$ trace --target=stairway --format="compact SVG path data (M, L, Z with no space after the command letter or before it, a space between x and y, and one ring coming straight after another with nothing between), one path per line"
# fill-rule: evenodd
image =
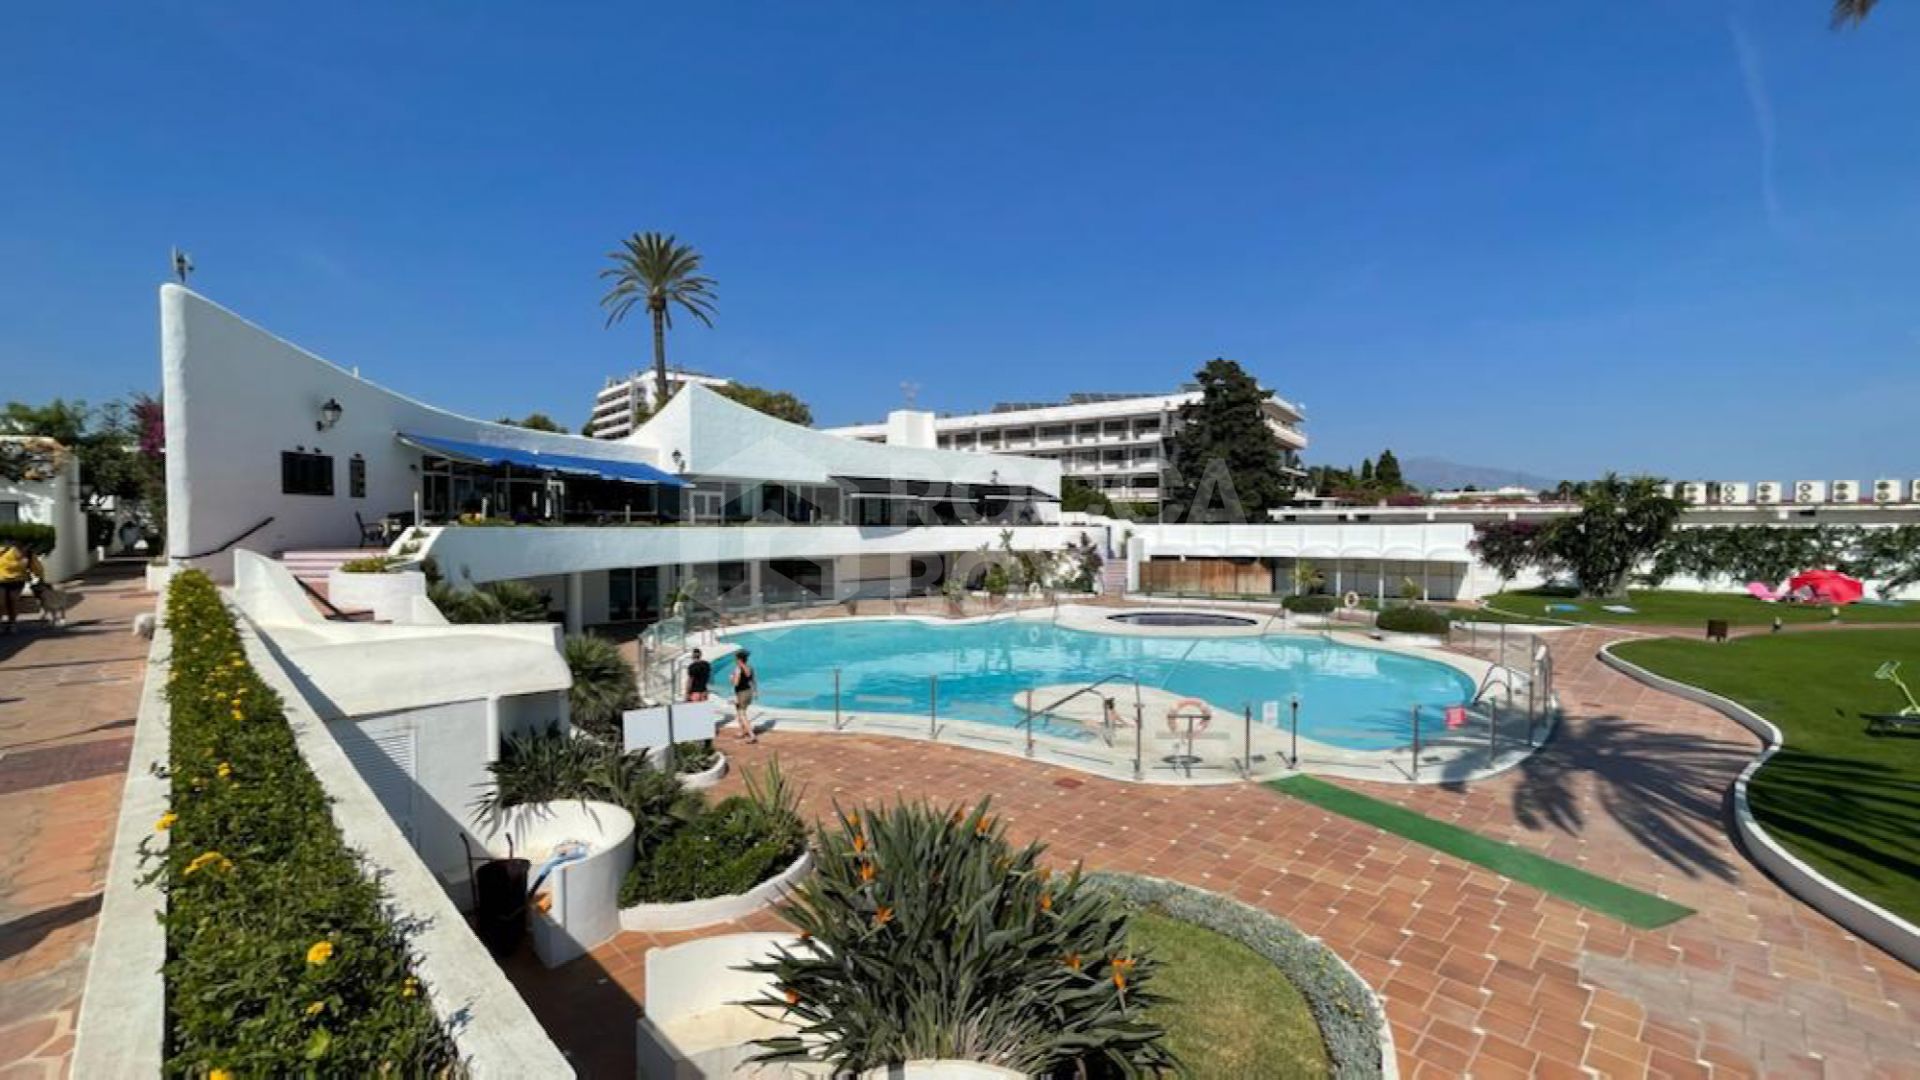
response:
M355 559L377 556L382 553L377 549L328 549L322 550L286 551L281 553L280 560L294 578L307 588L316 608L331 619L342 615L355 620L371 618L371 612L335 612L320 602L328 597L328 575L340 566Z
M1127 583L1127 563L1125 559L1116 558L1103 561L1100 580L1102 595L1109 598L1118 599L1125 596Z

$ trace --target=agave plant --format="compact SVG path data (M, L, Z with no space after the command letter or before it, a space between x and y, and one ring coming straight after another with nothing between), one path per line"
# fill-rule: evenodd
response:
M800 1025L800 1035L762 1040L759 1061L825 1058L841 1075L928 1057L975 1060L1035 1075L1135 1074L1176 1068L1160 1027L1148 1019L1155 961L1130 949L1125 911L1081 882L1078 870L1055 875L1042 865L1040 845L1012 849L984 800L970 811L905 805L853 814L837 811L838 824L816 837L816 871L781 912L802 933L799 943L745 969L772 976L772 988L751 1006Z
M569 693L570 714L574 724L602 738L619 739L621 713L640 705L634 670L621 655L617 644L608 639L588 634L566 636L561 650L573 677Z
M449 622L461 624L540 622L547 621L548 597L531 587L519 582L504 581L486 583L472 589L461 589L442 582L431 584L428 591L429 598Z

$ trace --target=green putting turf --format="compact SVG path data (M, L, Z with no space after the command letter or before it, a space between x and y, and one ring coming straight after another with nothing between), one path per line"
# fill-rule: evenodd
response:
M1361 821L1609 916L1640 929L1657 929L1692 914L1692 909L1594 875L1534 853L1312 777L1300 775L1266 783L1268 787L1337 814Z

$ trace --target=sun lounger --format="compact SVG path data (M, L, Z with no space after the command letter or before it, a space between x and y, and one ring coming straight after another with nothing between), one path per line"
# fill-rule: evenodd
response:
M1862 714L1867 722L1867 733L1883 733L1909 731L1920 731L1920 714L1913 715L1891 714Z

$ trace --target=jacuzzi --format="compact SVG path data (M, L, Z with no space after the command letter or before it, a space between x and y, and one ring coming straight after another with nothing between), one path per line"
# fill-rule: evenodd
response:
M493 858L515 857L530 860L528 921L534 950L546 966L555 967L578 957L620 932L618 900L621 883L634 862L634 822L628 811L609 803L579 800L517 805L481 822L475 833L476 842ZM583 859L553 863L556 848L569 842L585 843L588 852ZM544 912L538 898L546 897Z

